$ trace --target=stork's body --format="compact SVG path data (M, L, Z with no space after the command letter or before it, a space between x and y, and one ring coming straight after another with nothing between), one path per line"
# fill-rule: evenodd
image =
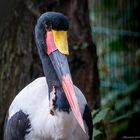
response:
M68 112L60 111L57 109L55 110L53 116L50 112L51 107L50 103L48 99L48 94L46 94L46 91L48 91L48 86L47 86L45 77L42 77L37 79L30 84L21 91L16 97L10 107L9 112L9 120L17 113L22 111L25 115L29 116L26 118L28 123L28 127L29 126L26 131L27 132L25 135L25 140L88 140L88 132L86 135L80 127L75 118L71 110L68 114ZM77 98L78 96L80 109L82 114L84 114L85 109L86 105L86 101L84 97L79 89L75 87ZM85 122L86 129L88 130L88 129ZM13 131L14 134L17 130Z
M64 39L66 34L64 32L68 27L67 23L67 19L61 14L53 12L49 12L40 17L35 32L36 36L35 37L38 50L42 63L45 76L37 79L24 88L15 98L12 103L8 111L5 123L4 134L4 140L92 140L92 120L91 116L85 97L77 87L73 86L69 69L65 53L67 53L67 50L63 48L57 48L57 44L60 47L67 45L64 40L60 44L60 40L56 40L56 36L60 39ZM53 28L57 30L57 31L53 31ZM60 29L63 32L58 32ZM46 35L46 43L45 40L45 33Z

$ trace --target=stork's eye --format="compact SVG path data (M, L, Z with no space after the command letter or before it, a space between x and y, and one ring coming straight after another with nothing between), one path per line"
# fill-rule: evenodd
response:
M50 31L52 29L52 25L46 25L45 23L45 29L46 31Z

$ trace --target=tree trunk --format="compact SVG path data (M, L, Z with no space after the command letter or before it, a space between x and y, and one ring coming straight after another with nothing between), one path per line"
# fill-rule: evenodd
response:
M14 5L15 9L10 10L10 14L8 13L5 17L3 21L1 21L0 32L0 94L0 130L2 130L2 121L7 110L9 106L13 99L20 90L29 83L38 77L43 75L41 64L35 45L34 36L34 29L37 19L41 13L48 11L58 11L63 13L69 17L70 25L69 34L68 32L69 43L71 50L71 54L69 58L70 66L74 82L84 93L88 101L88 103L91 109L99 107L100 103L99 88L99 83L97 65L97 60L96 49L95 45L92 41L91 31L90 27L89 18L88 4L87 0L48 0L50 1L43 0L39 1L35 0L27 0L23 1L19 0L15 0Z

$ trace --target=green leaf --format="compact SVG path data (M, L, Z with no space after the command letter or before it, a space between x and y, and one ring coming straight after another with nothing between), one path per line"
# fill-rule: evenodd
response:
M92 117L94 117L99 111L99 109L95 110L93 110L92 113Z
M97 114L93 119L93 123L94 125L98 123L102 120L105 119L105 118L108 113L110 109L108 108L103 108L105 109L100 109L102 110L98 113Z
M93 131L93 140L94 140L94 138L102 133L100 130L94 128Z

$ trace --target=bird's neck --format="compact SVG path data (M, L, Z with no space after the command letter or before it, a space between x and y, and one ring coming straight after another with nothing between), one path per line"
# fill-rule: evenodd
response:
M68 112L70 111L70 107L64 92L62 88L61 84L56 73L52 64L48 56L47 56L43 59L42 60L43 68L46 79L48 85L49 93L49 99L50 103L54 109L62 110L63 111Z

